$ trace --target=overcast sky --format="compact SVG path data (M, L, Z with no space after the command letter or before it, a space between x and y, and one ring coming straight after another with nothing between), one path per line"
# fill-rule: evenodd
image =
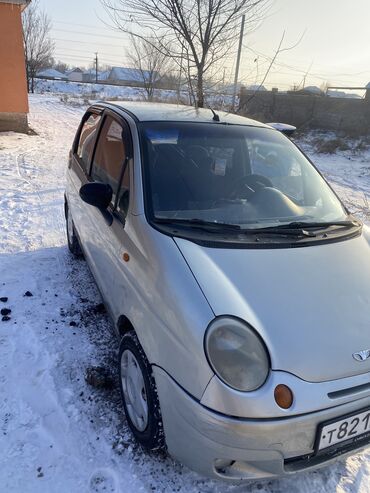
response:
M269 87L276 86L284 89L301 84L306 74L306 85L320 85L327 82L333 85L365 86L370 80L370 0L353 0L349 2L342 0L274 0L268 16L256 32L245 34L241 72L241 82L253 84L259 83L263 77L269 62L268 58L273 56L285 29L285 47L294 45L305 32L302 41L293 50L281 53L268 77L265 85ZM121 35L105 26L103 20L108 20L99 0L40 0L41 4L53 21L52 37L55 38L56 50L55 58L65 61L72 65L90 65L96 51L98 51L101 64L106 64L119 66L127 64L125 57L125 47L127 47L127 36ZM226 78L230 78L234 68L234 59L224 61Z

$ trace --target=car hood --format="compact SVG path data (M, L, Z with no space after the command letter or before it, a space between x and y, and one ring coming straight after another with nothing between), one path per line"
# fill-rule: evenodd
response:
M272 369L287 371L307 381L316 382L337 379L370 371L370 358L364 361L356 361L352 353L370 349L370 251L368 230L364 230L361 236L350 240L298 248L264 249L235 249L207 248L184 239L175 238L177 244L216 316L227 315L239 317L253 326L264 339L270 354Z

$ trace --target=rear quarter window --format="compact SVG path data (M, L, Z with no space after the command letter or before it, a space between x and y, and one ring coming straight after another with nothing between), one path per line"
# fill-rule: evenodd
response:
M83 168L88 172L89 165L91 160L97 133L97 132L101 118L101 115L97 114L90 114L85 121L83 125L80 133L79 140L77 148L77 155Z

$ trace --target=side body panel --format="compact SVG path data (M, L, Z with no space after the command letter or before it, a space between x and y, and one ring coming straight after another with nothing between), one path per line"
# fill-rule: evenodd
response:
M135 152L138 148L137 136L133 133L134 158L131 162L130 186L131 194L129 211L125 225L115 217L112 226L108 226L99 210L82 202L78 194L81 184L86 180L74 166L68 169L66 196L85 255L98 286L116 325L121 314L126 316L134 327L150 363L161 367L194 397L200 399L213 374L206 359L203 349L203 341L205 330L214 316L195 279L173 239L158 232L149 226L142 211L142 194L140 154ZM129 262L123 260L123 253L129 254Z

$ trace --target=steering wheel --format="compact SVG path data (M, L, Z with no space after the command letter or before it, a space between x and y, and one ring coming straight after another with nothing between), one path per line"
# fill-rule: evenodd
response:
M255 174L246 175L234 182L230 189L228 196L230 199L241 198L249 199L253 194L257 192L261 189L267 187L273 187L272 182L267 178L261 175Z

